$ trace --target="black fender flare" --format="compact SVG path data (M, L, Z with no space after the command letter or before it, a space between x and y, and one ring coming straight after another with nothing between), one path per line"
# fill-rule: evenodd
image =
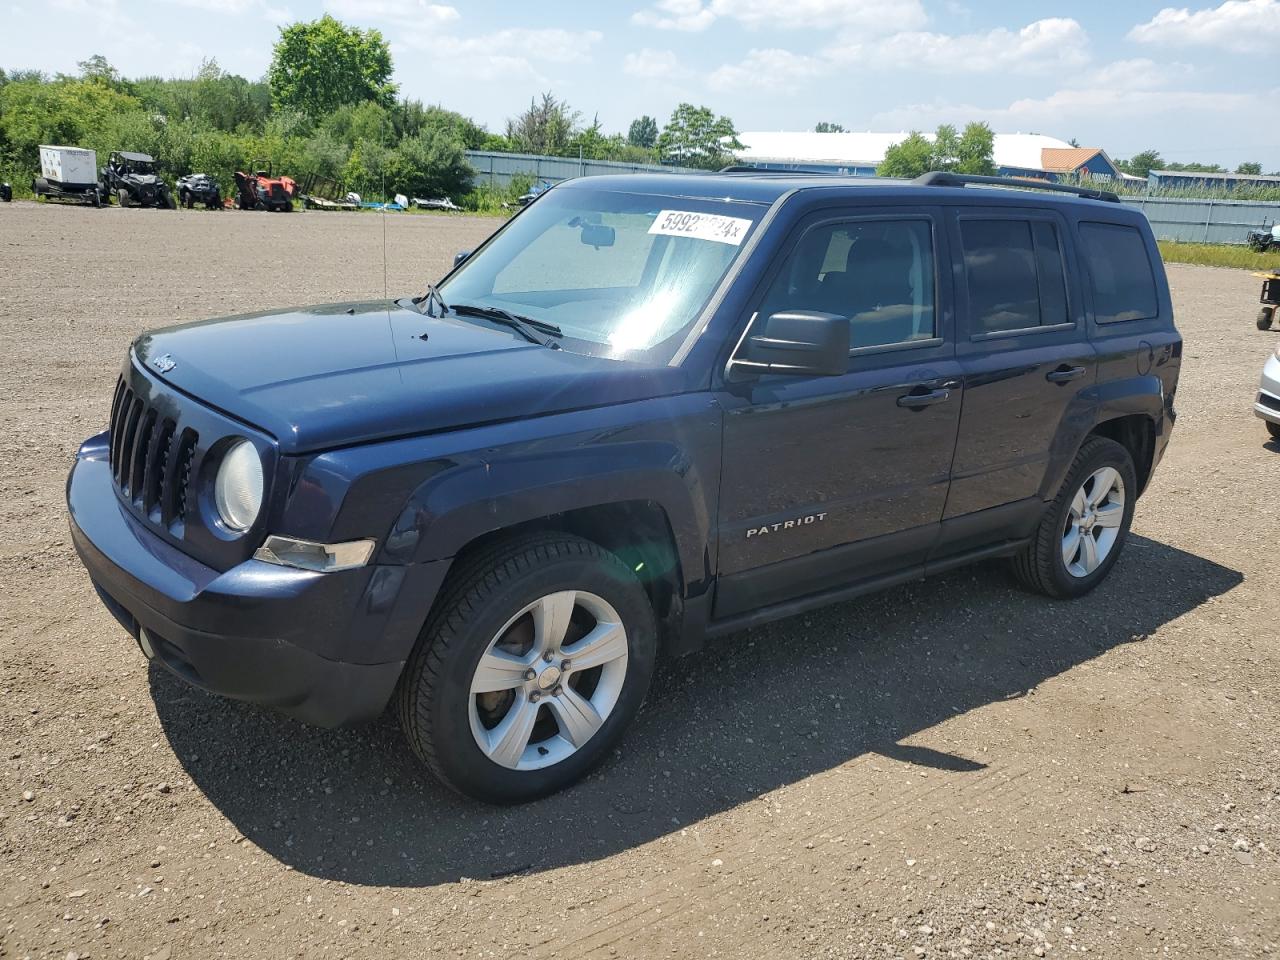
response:
M1051 446L1049 461L1039 495L1046 503L1056 495L1080 447L1088 435L1104 422L1135 415L1145 416L1151 420L1155 435L1159 438L1165 429L1165 396L1163 382L1154 373L1100 383L1079 392L1068 407Z

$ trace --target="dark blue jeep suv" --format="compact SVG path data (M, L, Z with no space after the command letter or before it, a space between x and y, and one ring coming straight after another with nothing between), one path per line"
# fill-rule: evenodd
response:
M1023 583L1054 598L1080 597L1104 579L1122 550L1135 506L1169 440L1181 350L1161 261L1146 219L1102 191L994 189L980 179L933 173L915 182L749 174L583 178L548 190L418 298L270 312L159 329L134 341L115 390L109 429L81 446L67 485L73 540L103 601L151 659L194 685L328 726L371 719L393 702L412 747L444 783L475 797L504 802L543 795L578 779L616 743L643 700L658 653L683 654L714 636L989 557L1008 557Z

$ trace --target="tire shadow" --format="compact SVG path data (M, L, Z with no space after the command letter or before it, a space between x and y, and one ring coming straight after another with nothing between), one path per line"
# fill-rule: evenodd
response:
M901 742L959 713L1027 694L1041 683L1120 645L1137 641L1243 581L1240 573L1165 544L1133 535L1108 581L1083 601L1055 602L1017 590L998 564L985 564L713 641L697 655L661 664L643 711L615 754L584 782L548 799L517 807L493 807L459 797L437 784L416 760L389 715L365 728L331 731L310 728L260 709L204 694L152 664L151 691L164 732L189 776L245 838L282 862L310 875L366 885L419 886L545 870L606 857L870 752L961 774L983 769L979 761Z

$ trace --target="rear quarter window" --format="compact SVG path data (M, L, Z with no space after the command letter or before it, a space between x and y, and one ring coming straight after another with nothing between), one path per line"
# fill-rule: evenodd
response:
M1080 224L1080 234L1092 292L1096 319L1101 324L1158 317L1159 312L1156 283L1144 236L1137 228L1126 225L1086 222Z

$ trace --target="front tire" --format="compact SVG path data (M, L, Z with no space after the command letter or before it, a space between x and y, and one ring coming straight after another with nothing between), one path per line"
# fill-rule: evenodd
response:
M1268 432L1273 441L1280 442L1280 424L1269 421L1264 421Z
M1262 307L1256 319L1257 329L1264 331L1269 330L1273 321L1275 307Z
M1110 439L1092 435L1082 444L1055 500L1050 504L1030 544L1013 561L1014 574L1026 587L1062 600L1081 596L1095 588L1111 571L1127 539L1138 490L1136 471L1128 449Z
M484 801L506 803L526 801L558 791L582 777L608 753L638 711L648 688L656 657L657 631L653 609L641 584L622 560L592 542L565 534L536 534L511 540L480 551L452 572L409 660L397 692L398 715L410 745L438 779L456 791Z

